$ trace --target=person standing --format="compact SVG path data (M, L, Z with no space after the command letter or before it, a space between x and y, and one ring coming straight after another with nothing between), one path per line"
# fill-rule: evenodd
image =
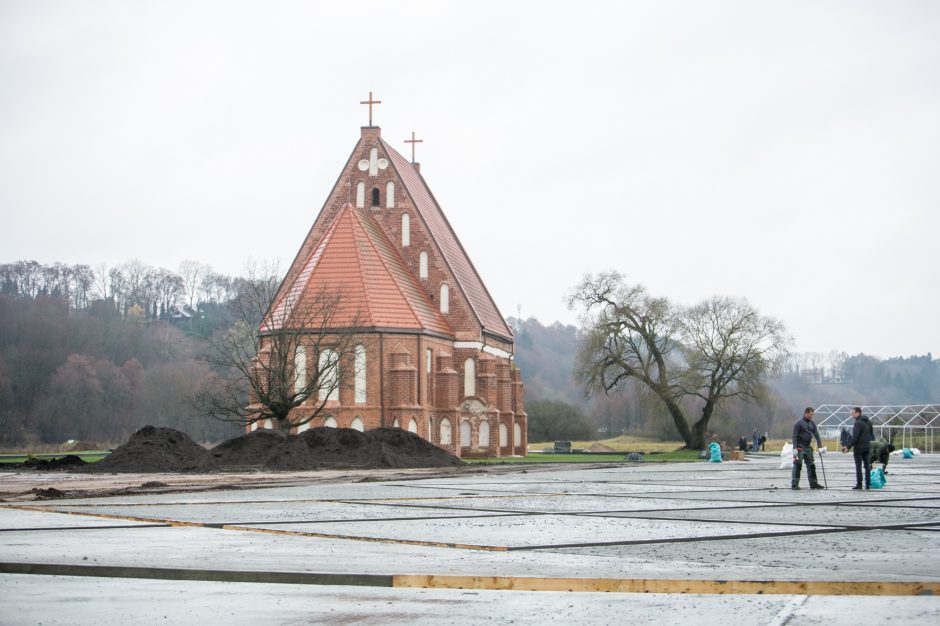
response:
M870 489L871 458L870 453L871 444L874 438L873 427L868 417L863 415L860 407L855 407L852 412L852 416L855 421L853 427L851 438L843 448L843 454L852 448L854 457L856 473L856 484L852 489L857 490L862 489L862 469L864 465L864 489Z
M815 410L807 406L802 417L794 424L792 440L794 458L791 479L791 489L800 490L799 483L803 462L807 464L807 471L811 489L823 489L824 487L818 482L813 452L811 445L815 437L817 448L821 448L821 440L816 425L813 421Z
M757 452L759 448L759 439L760 437L757 428L754 428L752 435L752 451Z

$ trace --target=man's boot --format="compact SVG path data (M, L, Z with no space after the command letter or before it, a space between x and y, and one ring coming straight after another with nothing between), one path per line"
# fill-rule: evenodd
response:
M823 489L824 487L818 481L816 471L815 464L808 464L807 467L808 471L808 475L811 489Z
M794 463L792 468L791 475L791 489L800 489L799 484L802 466L802 463Z

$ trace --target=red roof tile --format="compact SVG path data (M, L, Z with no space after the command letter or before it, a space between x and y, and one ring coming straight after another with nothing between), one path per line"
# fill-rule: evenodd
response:
M281 288L281 295L261 328L279 327L295 313L308 307L323 293L341 293L341 299L330 325L334 327L353 326L365 328L386 328L419 330L438 333L452 337L454 333L447 322L421 289L400 253L389 240L383 229L368 215L348 204L339 211L330 227L287 289Z
M406 188L416 209L442 253L455 278L483 329L512 340L512 332L483 283L453 230L423 179L410 162L381 139L383 145Z

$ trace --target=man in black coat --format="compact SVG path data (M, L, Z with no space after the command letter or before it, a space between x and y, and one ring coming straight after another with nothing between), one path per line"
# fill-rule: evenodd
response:
M800 489L799 482L803 463L806 463L811 489L821 489L825 488L818 482L813 452L811 445L814 437L817 443L817 448L821 447L821 440L816 425L813 421L814 409L807 406L803 416L794 424L792 441L794 458L791 479L791 489Z
M853 427L851 439L843 448L844 453L851 449L853 450L856 472L856 484L853 489L858 490L862 489L862 469L864 465L864 489L870 489L870 481L871 465L870 450L874 435L873 427L868 417L863 415L860 407L855 407L852 412L852 416L855 421Z

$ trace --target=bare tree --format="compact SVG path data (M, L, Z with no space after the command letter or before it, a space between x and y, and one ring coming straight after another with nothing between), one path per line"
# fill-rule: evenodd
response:
M214 334L209 340L213 350L213 364L220 373L206 387L196 403L201 411L218 419L242 425L268 420L279 429L284 430L307 423L319 416L325 415L338 399L340 391L353 385L361 361L355 357L365 349L364 340L356 335L358 317L345 307L341 291L323 289L315 293L298 294L288 290L279 300L275 300L279 282L276 273L269 270L260 272L250 267L248 279L238 281L238 293L229 305L234 318L230 327Z
M781 322L761 316L743 300L715 298L693 307L676 307L665 299L651 297L642 286L626 284L618 272L585 277L569 298L569 307L582 307L585 335L578 354L577 373L587 393L608 392L632 379L639 381L657 397L671 417L676 429L689 449L704 448L709 421L722 400L733 397L753 399L762 395L764 378L782 363L789 340ZM682 401L692 397L701 403L701 417L690 427Z

